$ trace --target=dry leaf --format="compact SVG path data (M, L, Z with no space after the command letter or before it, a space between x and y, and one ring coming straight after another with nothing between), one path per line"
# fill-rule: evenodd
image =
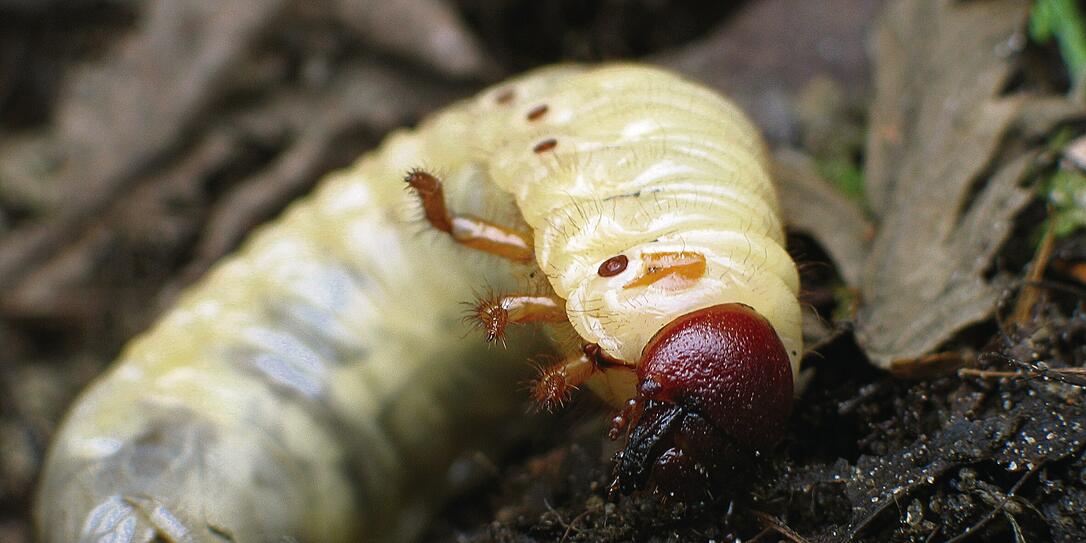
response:
M1028 148L1016 122L1040 100L1026 95L1000 95L1016 68L1016 50L1023 42L1028 3L1015 0L972 2L927 0L896 3L889 9L875 35L876 94L867 143L866 187L870 205L881 223L867 260L861 287L863 305L857 318L857 337L872 361L883 368L932 352L967 327L991 317L1004 280L987 278L994 254L1010 234L1016 214L1030 201L1031 193L1024 185L1037 152Z
M867 241L872 227L857 206L820 176L812 159L798 151L785 148L774 153L775 178L778 184L783 212L789 229L806 233L819 240L834 262L844 280L851 285L857 284L861 278L862 266L867 247Z

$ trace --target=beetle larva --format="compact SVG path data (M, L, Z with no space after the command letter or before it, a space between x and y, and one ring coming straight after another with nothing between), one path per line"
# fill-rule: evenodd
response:
M505 290L536 268L548 278L547 292L509 293L479 303L477 316L493 342L508 324L543 321L570 356L537 381L537 400L554 404L583 381L623 411L615 424L632 428L617 467L619 488L630 490L654 481L724 472L743 450L771 443L787 415L801 347L796 268L782 248L783 232L760 138L740 111L714 93L654 67L619 65L594 69L566 66L537 70L434 115L413 132L398 132L357 165L324 181L317 192L252 237L238 254L220 264L148 333L131 343L115 366L80 398L60 431L48 459L37 508L44 541L113 539L117 541L410 540L440 493L445 471L462 448L501 433L500 420L520 410L517 384L525 355L541 348L524 340L508 342L517 349L484 351L455 324L465 294L484 283ZM420 196L427 220L462 244L507 258L466 257L467 250L417 233L409 224ZM395 182L406 172L415 196Z
M480 98L508 106L484 117L479 135L492 182L513 196L530 233L450 211L441 203L440 180L425 172L413 172L406 180L418 193L430 223L464 245L516 260L533 259L553 287L547 294L513 293L479 303L477 315L488 339L496 338L508 323L549 321L557 337L579 337L564 361L544 371L536 386L536 398L545 405L560 403L569 390L585 382L613 405L626 407L615 419L614 437L630 426L625 450L617 458L615 489L627 491L646 486L679 488L694 478L709 483L731 480L749 452L774 442L790 410L802 344L798 270L783 246L784 234L764 146L755 128L738 108L712 91L661 70L621 64L573 75L536 94L512 86L496 88Z

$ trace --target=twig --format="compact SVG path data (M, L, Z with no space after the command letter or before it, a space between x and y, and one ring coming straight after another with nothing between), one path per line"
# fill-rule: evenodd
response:
M939 525L937 525L928 536L929 537L925 538L925 543L929 543L934 540L935 536L939 533L942 527Z
M963 377L968 376L986 379L1011 378L1023 378L1028 377L1023 372L1017 371L1007 371L985 370L973 368L963 368L958 371L958 376Z
M560 513L550 505L548 500L544 498L543 502L548 512L554 515L558 521L560 525L568 529L570 524L566 522Z
M392 128L415 117L429 105L449 100L452 96L447 90L392 71L377 63L360 62L349 67L340 75L341 83L319 96L320 108L305 109L314 118L305 123L296 143L280 155L270 166L242 182L216 203L209 218L205 233L195 249L195 255L181 275L181 282L187 283L204 273L213 263L234 248L254 226L265 220L299 193L316 182L347 136L364 129L376 134ZM406 97L390 104L382 100L388 96Z
M795 543L808 543L808 541L786 525L779 519L772 515L759 511L752 510L752 513L761 520L763 524L767 529L771 529L775 531L786 538Z
M103 265L104 257L119 244L120 232L131 228L130 217L134 210L161 209L167 205L165 201L178 195L186 195L198 192L201 179L236 155L238 144L235 137L225 130L218 130L211 133L197 146L168 170L135 184L131 190L115 199L97 212L97 218L91 225L84 225L84 234L66 241L60 239L48 257L29 269L25 280L5 287L0 293L0 312L10 315L65 316L78 316L82 307L94 306L93 298L85 295L97 286L90 283ZM177 225L178 219L166 213L148 213L157 228L164 224ZM114 257L109 263L116 270L119 265ZM166 240L162 240L163 251L169 250Z
M769 527L765 527L752 538L747 543L756 543L762 539L762 538L771 533L775 533L775 529Z
M1034 286L1034 282L1040 282L1043 278L1044 272L1052 252L1055 238L1053 227L1048 225L1029 272L1026 283L1020 294L1010 321L1021 327L1026 325L1029 321L1040 296L1039 288Z
M572 531L576 531L579 532L580 530L574 527L577 523L591 512L594 510L590 508L584 511L573 518L566 528L561 539L560 538L560 543L564 543Z
M951 374L954 370L970 363L971 356L956 351L945 351L908 359L896 359L891 362L889 372L895 377L901 379L931 379Z
M992 352L982 356L986 358L997 358L1023 368L1018 371L983 370L970 368L959 369L959 376L972 376L982 378L1013 378L1034 379L1038 378L1049 379L1073 386L1086 387L1086 368L1080 367L1072 367L1052 368L1040 363L1033 363L1021 361L1014 357L1002 353Z
M1004 509L1007 503L1015 496L1017 492L1030 476L1037 472L1044 462L1040 461L1024 474L1011 488L997 507L993 508L987 515L968 529L957 536L947 541L946 543L959 543L967 538L982 528Z

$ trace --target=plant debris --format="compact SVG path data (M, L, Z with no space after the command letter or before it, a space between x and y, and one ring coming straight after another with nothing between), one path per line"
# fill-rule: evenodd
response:
M1061 108L1067 113L1052 119L1052 127L1084 117L1082 111L1059 98L1038 96L1011 88L1029 5L1015 1L960 3L927 1L895 3L875 35L876 94L871 114L865 174L869 203L879 222L860 287L862 298L855 334L872 362L886 369L933 352L967 328L991 317L999 296L1012 277L993 267L993 259L1016 225L1014 219L1032 199L1027 183L1035 180L1039 148L1034 134L1017 123L1024 113L1033 114L1031 103L1045 102L1046 107Z

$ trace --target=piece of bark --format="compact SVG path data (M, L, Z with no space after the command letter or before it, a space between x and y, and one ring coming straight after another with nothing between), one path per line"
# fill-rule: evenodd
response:
M1017 0L993 0L982 2L954 2L946 0L919 0L892 4L875 34L876 96L871 115L865 174L868 201L880 222L861 282L862 305L857 318L857 338L873 362L883 368L928 354L966 328L992 316L1003 282L999 276L989 278L995 253L1011 233L1015 217L1030 200L1031 191L1024 187L1037 154L1014 128L1036 97L1000 94L1016 68L1014 44L1020 43L1029 5Z

